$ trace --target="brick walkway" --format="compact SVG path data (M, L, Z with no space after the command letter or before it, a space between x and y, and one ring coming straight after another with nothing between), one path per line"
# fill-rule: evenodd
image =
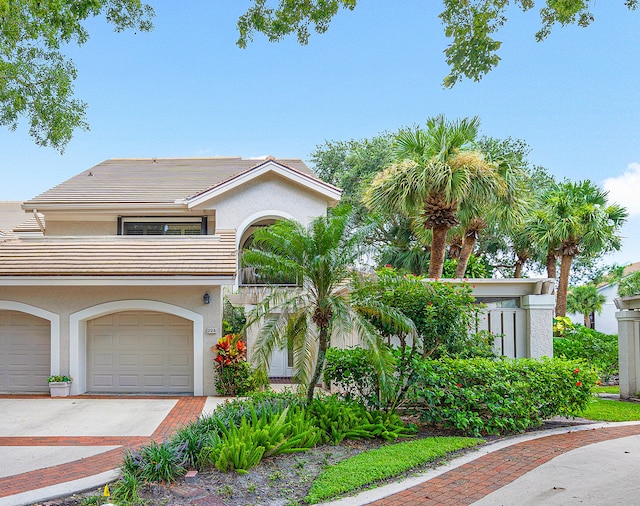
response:
M571 432L544 437L516 444L496 451L461 466L423 483L369 504L377 506L451 506L468 505L505 486L535 468L566 452L598 442L640 434L640 425L632 425Z
M107 471L118 468L121 462L125 448L141 446L151 440L162 441L169 436L178 428L196 419L201 413L206 401L206 397L178 397L176 404L150 437L119 437L115 436L103 437L98 436L76 437L0 437L0 446L106 446L121 445L119 448L73 462L2 478L0 478L0 498L61 483L61 475L65 482L87 477Z

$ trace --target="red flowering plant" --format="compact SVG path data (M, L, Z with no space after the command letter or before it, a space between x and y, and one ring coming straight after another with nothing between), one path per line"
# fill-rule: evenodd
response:
M250 365L246 360L247 347L240 334L227 334L218 340L217 344L211 348L216 355L214 359L214 364L216 368L216 389L219 395L226 395L231 396L244 395L255 389L255 381Z

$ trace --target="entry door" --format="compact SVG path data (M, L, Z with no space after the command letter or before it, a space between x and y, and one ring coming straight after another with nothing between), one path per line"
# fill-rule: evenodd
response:
M293 354L292 350L286 348L281 350L275 350L272 355L269 373L270 377L293 377Z

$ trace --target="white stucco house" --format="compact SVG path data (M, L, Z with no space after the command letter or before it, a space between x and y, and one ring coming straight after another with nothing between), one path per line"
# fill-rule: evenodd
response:
M221 334L223 289L252 283L241 278L238 253L256 228L289 217L305 224L339 202L341 190L318 179L300 159L258 160L235 158L173 159L108 159L22 204L25 222L0 238L0 392L46 392L49 374L70 374L73 378L72 395L86 392L133 393L191 393L195 395L215 394L212 347Z
M618 334L618 322L616 318L616 314L617 310L615 300L618 296L618 281L610 282L605 281L599 285L597 289L598 293L604 295L606 300L603 306L602 312L592 316L593 326L597 331L607 334ZM636 262L625 267L623 273L623 277L631 274L640 270L640 262ZM584 324L584 319L583 315L573 313L568 315L574 323Z

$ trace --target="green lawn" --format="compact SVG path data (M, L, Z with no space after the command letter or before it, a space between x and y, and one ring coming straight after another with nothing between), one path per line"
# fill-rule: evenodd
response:
M620 392L620 387L618 386L598 386L596 387L595 388L595 392L598 393L602 393L619 394Z
M594 399L580 416L591 420L619 422L624 421L636 421L640 420L640 403L624 402L616 400L600 399Z
M454 451L484 443L482 439L458 437L430 437L381 447L375 450L364 452L345 460L325 470L314 482L305 501L312 504L355 491L381 480L398 476L411 469L445 456Z

